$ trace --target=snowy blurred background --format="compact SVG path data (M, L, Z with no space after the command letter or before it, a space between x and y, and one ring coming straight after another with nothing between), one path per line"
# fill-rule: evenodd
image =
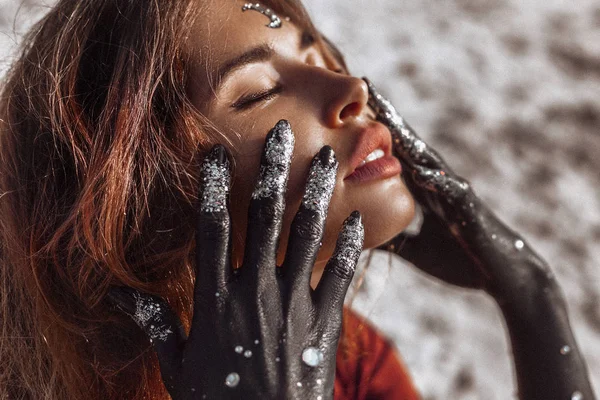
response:
M600 0L563 1L559 0L304 0L318 27L342 49L354 74L368 76L391 99L409 123L443 154L456 171L472 182L478 194L551 264L566 294L574 332L586 359L596 392L600 387ZM499 313L490 299L479 293L455 289L430 279L395 257L390 267L388 255L377 251L354 304L356 309L374 321L397 345L424 399L469 399L496 400L514 398L515 389L507 339ZM54 3L49 0L0 0L0 75L5 71L22 33Z

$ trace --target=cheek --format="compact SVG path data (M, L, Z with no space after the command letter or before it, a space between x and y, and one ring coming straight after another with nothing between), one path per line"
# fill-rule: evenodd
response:
M246 147L244 153L236 158L236 163L230 199L230 209L232 221L233 247L233 258L237 265L241 262L247 228L248 208L258 175L260 166L260 160L264 144L264 136L252 142L252 149ZM278 255L278 264L283 262L291 225L294 217L297 212L302 200L306 179L313 158L318 152L321 147L318 140L310 141L299 140L297 136L286 192L286 207L283 218Z
M411 222L415 213L415 204L412 196L402 181L400 177L395 177L373 185L357 186L345 185L343 181L339 183L334 194L329 210L325 237L323 241L323 246L319 254L319 260L324 260L331 256L334 250L336 241L344 220L349 216L352 211L357 210L361 213L365 230L364 249L374 248L385 243L403 231Z

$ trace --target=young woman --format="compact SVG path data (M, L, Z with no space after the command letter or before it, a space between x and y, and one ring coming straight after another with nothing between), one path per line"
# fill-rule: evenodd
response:
M236 0L142 2L111 0L80 1L62 0L26 37L24 52L13 66L4 85L1 107L2 228L1 313L3 340L0 345L0 393L7 398L87 399L317 398L341 398L418 398L405 371L388 343L372 328L347 311L342 325L342 305L360 250L384 245L433 275L454 284L483 289L499 303L511 337L521 399L593 398L585 366L572 336L561 291L544 262L516 234L502 224L428 145L421 141L369 81L350 76L339 53L315 30L300 3L288 0L246 4ZM414 197L427 213L419 236L406 238L401 234L413 217Z

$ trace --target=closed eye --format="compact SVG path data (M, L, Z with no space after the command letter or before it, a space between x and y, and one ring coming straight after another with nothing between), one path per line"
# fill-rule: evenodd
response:
M245 96L236 101L231 107L237 110L242 110L250 108L260 102L270 100L282 91L283 87L281 84L277 84L272 88L266 89L262 91Z

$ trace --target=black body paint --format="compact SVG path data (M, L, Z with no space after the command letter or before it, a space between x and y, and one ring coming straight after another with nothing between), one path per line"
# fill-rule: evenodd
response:
M229 165L222 146L217 145L203 165L196 237L197 255L194 313L189 338L181 331L179 320L163 300L128 288L113 287L107 297L118 308L136 321L150 339L152 321L140 323L136 302L159 304L160 310L153 309L152 317L170 328L164 340L151 340L159 359L163 382L174 400L211 399L309 399L331 400L333 396L336 354L341 328L343 302L362 248L364 234L360 214L354 212L345 222L338 240L336 256L331 258L319 286L314 291L310 286L310 276L323 234L329 200L334 187L338 163L331 147L325 146L314 158L311 171L321 171L307 179L307 189L326 200L301 206L293 221L284 265L276 267L276 252L285 204L284 198L293 147L293 134L287 121L280 121L267 137L257 185L249 207L247 240L243 264L234 275L230 261L230 231L229 206L228 190L220 190L216 185L229 182L228 170Z
M518 383L519 398L524 399L591 399L595 398L589 382L587 368L571 331L563 295L547 263L515 232L508 227L475 195L470 184L452 171L437 152L422 140L398 113L392 104L380 94L369 80L364 78L368 85L370 94L369 104L376 113L378 120L387 126L392 134L394 153L402 163L404 180L424 212L424 220L419 235L411 236L401 233L381 248L397 253L424 271L444 281L464 287L482 289L492 296L502 312L511 340Z

